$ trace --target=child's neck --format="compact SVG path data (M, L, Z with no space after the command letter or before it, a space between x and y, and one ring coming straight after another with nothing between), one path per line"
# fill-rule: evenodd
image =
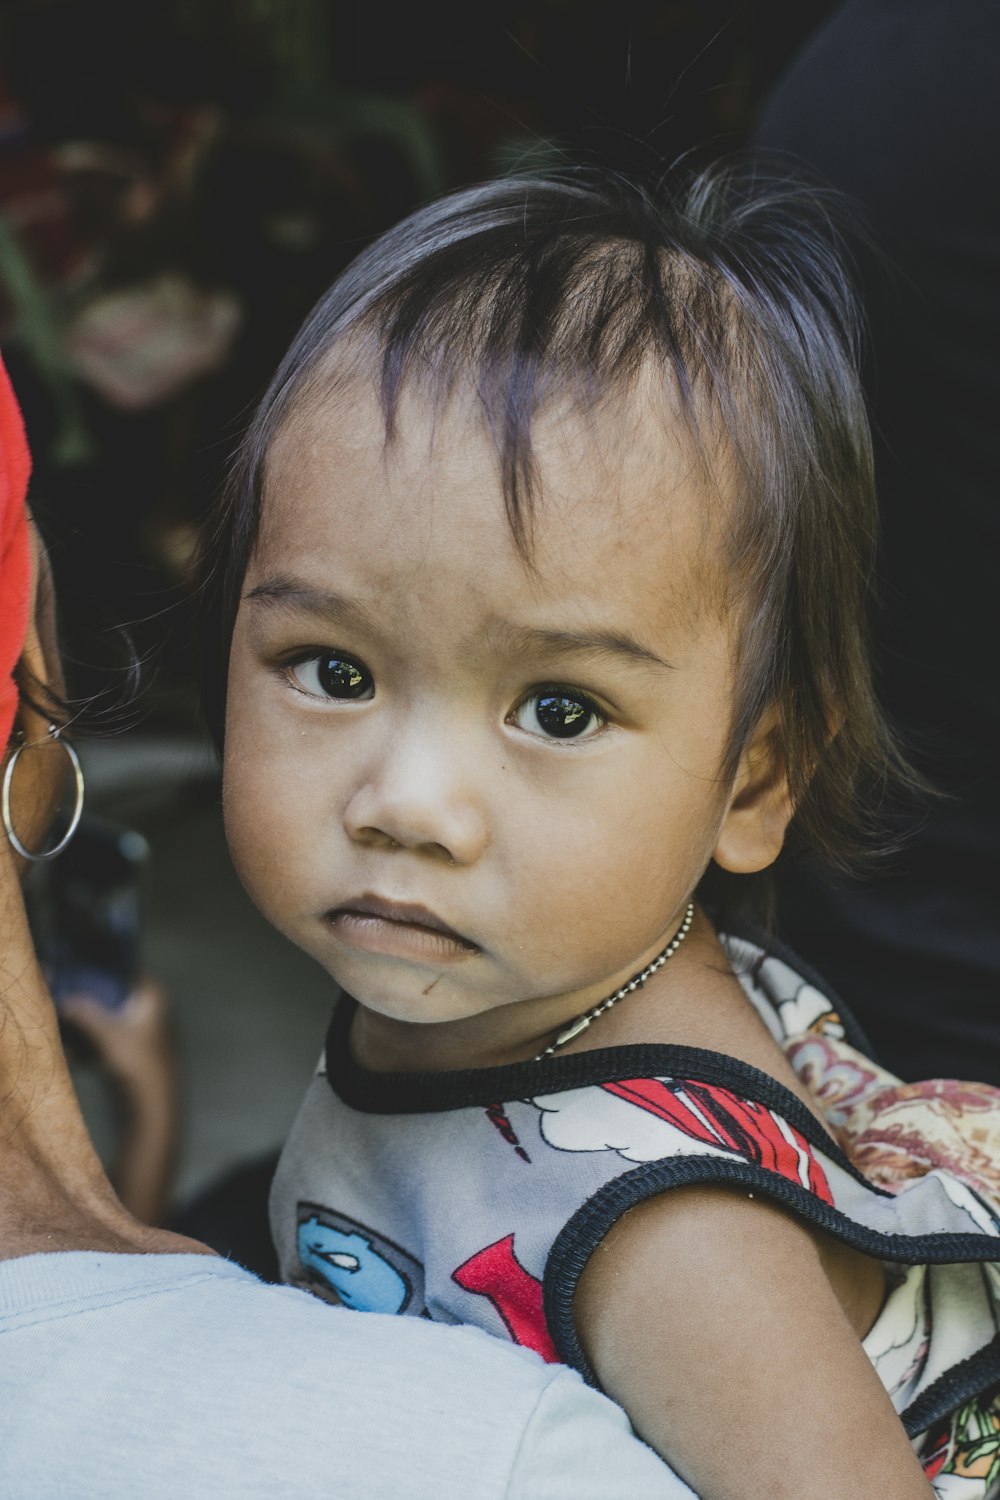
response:
M828 1132L824 1116L745 994L708 919L699 911L687 938L674 957L639 990L631 994L556 1053L555 1057L621 1046L673 1045L698 1048L725 1055L756 1068L790 1090ZM457 1022L421 1024L396 1021L360 1007L354 1019L350 1046L356 1063L372 1071L405 1073L484 1068L532 1061L585 1007L567 1013L564 1000L517 1003Z

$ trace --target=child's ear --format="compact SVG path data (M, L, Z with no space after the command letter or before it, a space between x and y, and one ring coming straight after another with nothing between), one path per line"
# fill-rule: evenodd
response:
M715 862L726 871L742 874L754 873L771 865L781 851L786 830L794 810L790 796L786 772L779 713L775 706L763 715L741 757L726 813L713 854Z

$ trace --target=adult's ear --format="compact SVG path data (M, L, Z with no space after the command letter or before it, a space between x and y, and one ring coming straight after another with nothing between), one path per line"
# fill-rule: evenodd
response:
M20 659L21 690L12 743L0 753L0 765L20 742L27 745L14 770L10 790L11 820L22 843L30 849L40 847L65 791L67 767L66 753L48 734L49 723L63 720L59 707L65 690L57 646L54 597L47 555L33 522L31 526L32 560L31 599L27 631Z
M741 756L728 807L713 854L714 860L722 868L733 873L747 874L762 870L774 862L781 850L787 828L794 810L788 785L779 712L773 705L762 717Z
M43 731L53 715L57 713L64 697L65 687L58 646L54 589L48 555L34 522L29 516L29 532L31 543L31 587L28 626L20 660L27 694L41 710L51 703L53 713L41 721ZM37 720L38 715L22 695L18 724L28 737L32 737L25 719L33 714Z

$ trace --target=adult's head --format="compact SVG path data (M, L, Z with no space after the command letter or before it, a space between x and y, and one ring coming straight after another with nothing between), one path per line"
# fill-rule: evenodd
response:
M60 796L67 764L64 752L53 742L48 725L58 723L62 712L59 696L62 684L56 641L54 603L46 556L28 512L27 493L31 461L21 412L4 365L0 362L0 776L17 748L24 747L8 786L9 819L21 844L32 851L40 847ZM14 860L7 837L2 837L4 861Z
M132 1222L114 1195L87 1132L65 1062L57 1021L33 946L20 884L27 865L16 845L34 853L46 849L50 826L64 790L69 762L64 745L52 737L51 727L62 728L66 717L56 639L54 602L46 555L25 503L31 464L21 413L5 370L0 363L0 776L6 787L0 833L0 1136L5 1148L0 1177L0 1257L37 1248L64 1248L87 1240L92 1248L117 1248L132 1241Z

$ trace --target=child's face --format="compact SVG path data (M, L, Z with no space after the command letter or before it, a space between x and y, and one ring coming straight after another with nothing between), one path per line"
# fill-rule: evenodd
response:
M455 409L437 422L417 398L404 399L396 440L387 448L377 402L359 387L350 398L295 416L270 454L261 540L246 581L232 647L225 759L225 819L237 869L263 913L370 1010L402 1022L488 1021L492 1035L522 1043L580 1013L642 967L669 939L732 814L733 786L719 781L733 701L733 641L719 608L723 502L705 503L696 469L633 398L620 415L585 419L565 411L539 424L536 446L542 485L535 512L532 569L517 554L505 517L492 446L473 417Z

